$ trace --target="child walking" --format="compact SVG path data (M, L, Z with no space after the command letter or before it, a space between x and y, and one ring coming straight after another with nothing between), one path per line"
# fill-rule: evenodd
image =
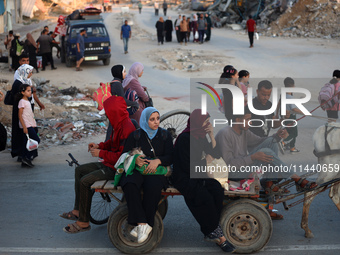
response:
M29 99L32 95L31 86L27 84L23 84L20 88L19 96L20 100L18 104L18 108L19 126L23 132L23 136L21 140L22 142L22 166L26 166L33 167L32 161L37 155L37 149L29 152L26 148L27 140L27 133L30 139L36 140L40 144L40 139L37 134L37 127L36 123ZM32 74L31 72L28 76L28 79Z

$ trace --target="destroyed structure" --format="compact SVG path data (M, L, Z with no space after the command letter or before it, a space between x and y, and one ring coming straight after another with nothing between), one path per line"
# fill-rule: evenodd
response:
M185 2L177 8L182 10L187 8L197 11L204 11L209 13L213 23L213 26L218 27L226 26L236 30L245 29L246 20L250 14L256 20L258 30L262 35L271 36L299 37L322 38L328 39L340 37L340 0L247 0L217 0L209 6L205 5L203 1L193 0L190 2Z
M69 144L86 137L106 133L108 121L105 115L100 115L91 96L93 91L89 89L85 89L82 91L75 87L71 87L66 89L59 89L43 78L34 78L32 79L36 86L38 95L40 100L45 106L45 110L40 111L37 105L35 107L35 116L39 130L39 135L42 141L38 148L44 148L60 144ZM0 109L0 121L5 127L7 131L7 148L10 148L11 142L11 132L12 106L1 104ZM0 90L5 91L10 89L12 84L5 80L0 80Z

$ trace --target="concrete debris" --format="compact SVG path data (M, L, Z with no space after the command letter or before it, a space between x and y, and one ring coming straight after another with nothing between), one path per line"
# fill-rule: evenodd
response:
M204 1L191 1L191 7L187 1L176 7L179 11L188 8L197 11L204 11L209 12L213 27L219 27L226 26L234 30L245 29L245 25L249 15L256 19L258 31L263 35L275 37L277 36L292 37L340 38L340 15L339 8L340 0L241 0L237 1L227 0L215 0L214 4L206 5Z
M321 38L328 39L340 37L340 19L339 2L332 2L328 0L299 0L296 4L289 8L280 16L276 22L269 24L271 25L270 29L264 27L262 33L268 36L277 35L287 37L300 37Z
M99 115L91 96L93 90L85 89L82 91L75 87L60 90L49 83L51 81L41 78L31 79L37 88L37 93L40 100L45 106L45 110L41 110L35 104L35 116L37 123L41 140L40 148L45 148L60 144L68 144L85 137L106 133L108 122L106 116ZM0 103L0 121L6 128L8 135L7 145L9 149L11 145L11 130L12 106L8 106ZM0 82L0 90L5 91L10 90L12 85L9 81L1 79Z

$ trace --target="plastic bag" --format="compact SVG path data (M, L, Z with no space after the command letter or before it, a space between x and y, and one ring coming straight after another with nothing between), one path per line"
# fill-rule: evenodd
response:
M194 39L199 39L199 35L198 31L196 31L194 37Z
M255 36L256 40L259 40L259 34L256 32L255 31Z
M38 149L39 144L38 143L38 142L28 137L30 136L27 133L26 135L28 140L27 141L26 148L28 151L32 151Z

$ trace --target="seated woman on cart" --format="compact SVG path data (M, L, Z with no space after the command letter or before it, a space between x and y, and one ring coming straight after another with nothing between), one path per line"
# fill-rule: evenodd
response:
M299 188L307 190L315 188L318 185L314 182L310 182L307 180L289 172L289 168L278 156L278 142L282 139L283 132L280 130L272 136L268 137L260 137L249 131L249 124L251 124L251 113L246 105L244 112L244 115L233 115L233 124L222 129L216 134L217 146L225 162L239 170L244 169L256 169L264 172L263 177L265 184L266 193L277 192L279 191L279 187L275 184L284 179L290 178L295 181ZM250 171L240 171L236 173L229 173L229 177L230 179L234 178L239 179L249 178ZM272 219L283 219L283 216L272 211L269 212ZM274 171L263 171L266 169L277 169ZM244 168L248 166L255 166L255 168ZM289 190L283 190L284 193L289 193ZM249 153L247 149L252 148Z
M147 174L143 174L134 168L132 176L123 174L120 183L126 199L128 210L128 224L135 226L130 234L137 238L137 243L142 243L146 241L154 225L154 221L161 195L162 189L167 187L167 178L163 175L151 174L155 173L159 165L168 166L172 164L173 154L173 146L171 134L167 131L159 127L160 121L160 115L157 109L149 107L143 110L140 119L140 129L130 134L125 144L123 152L128 152L135 148L140 147L144 155L140 155L136 160L136 164L140 167L147 165L145 172ZM143 191L143 199L140 192Z
M221 213L223 207L224 191L219 182L214 179L207 178L207 176L202 176L198 178L190 178L191 167L200 166L206 166L208 162L213 160L212 156L217 156L216 143L213 132L213 128L210 122L210 114L202 115L200 109L196 109L191 114L186 128L179 136L176 141L174 149L173 180L173 184L181 193L184 197L186 203L191 212L199 224L205 240L218 244L221 249L226 252L231 252L235 250L234 246L227 241L219 224ZM207 133L211 141L210 143L206 137ZM202 159L203 151L207 156ZM195 148L191 152L190 148Z
M77 233L87 231L91 229L89 222L90 220L90 212L92 197L91 185L99 180L109 180L114 178L115 172L114 165L121 155L124 147L125 141L128 137L135 129L135 127L131 121L127 110L127 106L123 97L112 96L104 102L104 110L114 130L111 135L111 140L97 144L93 143L88 144L88 149L93 157L99 157L103 159L103 161L84 164L75 168L75 197L74 208L71 212L66 212L60 215L63 218L70 220L75 220L77 221L63 228L66 233Z

